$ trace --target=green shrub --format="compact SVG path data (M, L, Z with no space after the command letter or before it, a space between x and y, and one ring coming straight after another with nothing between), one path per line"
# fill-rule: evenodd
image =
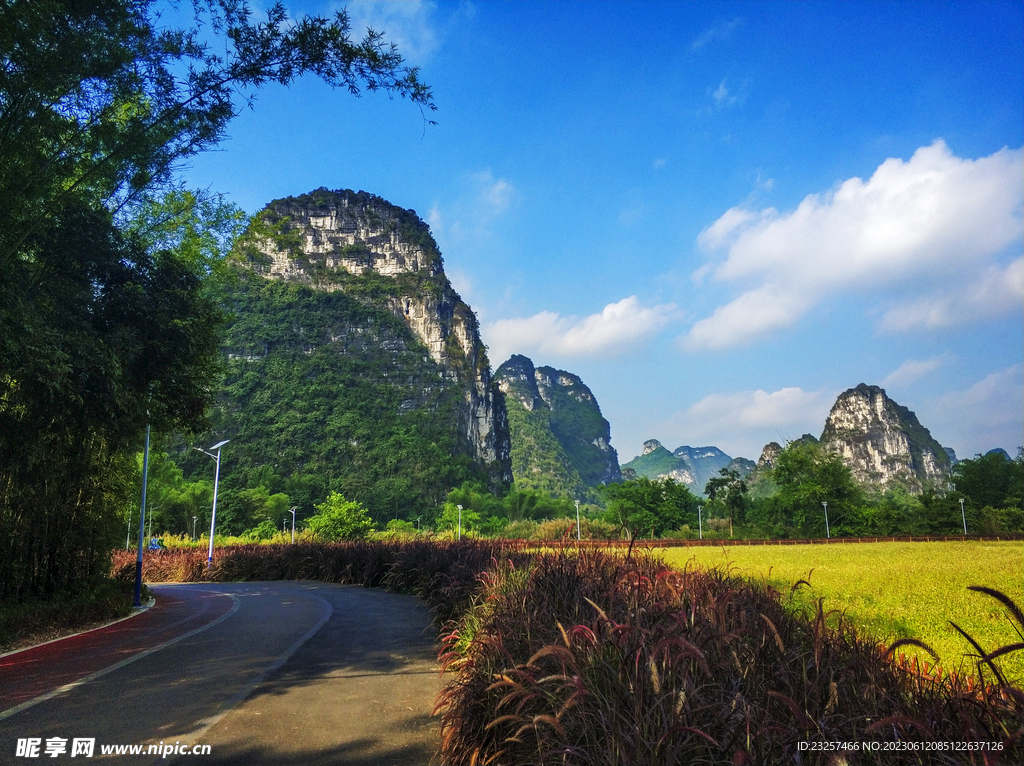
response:
M307 525L313 534L314 539L325 542L364 539L374 532L373 523L366 508L356 502L347 500L340 493L332 492L325 502L314 506L317 512L306 521Z

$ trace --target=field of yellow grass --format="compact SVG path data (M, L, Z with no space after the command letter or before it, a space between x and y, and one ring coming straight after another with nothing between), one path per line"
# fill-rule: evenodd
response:
M654 549L675 569L694 564L725 567L740 576L764 582L788 595L793 584L802 579L810 581L811 588L799 587L792 603L805 608L823 596L825 609L843 611L857 628L885 643L901 638L914 638L929 644L940 657L940 666L948 671L961 671L973 675L974 664L965 654L975 654L969 643L949 624L953 621L968 633L987 651L1022 640L1001 604L987 595L970 591L967 586L978 585L1000 590L1024 608L1024 545L1021 541L999 542L962 542L867 543L857 544L750 546ZM1002 657L1002 669L1019 685L1024 685L1024 650ZM933 663L927 653L907 646L902 651Z

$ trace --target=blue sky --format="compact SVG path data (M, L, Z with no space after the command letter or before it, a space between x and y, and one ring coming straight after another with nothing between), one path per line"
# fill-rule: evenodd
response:
M429 126L415 106L375 93L357 99L309 79L286 89L268 86L230 127L231 140L192 161L184 176L189 185L221 192L251 214L273 199L324 187L362 189L417 212L432 226L451 280L479 317L494 368L514 352L580 375L598 397L622 463L638 454L645 439L656 438L668 447L716 445L731 455L757 458L764 443L820 433L836 395L862 382L882 386L960 457L1024 444L1024 222L1024 3L778 2L366 2L347 3L354 28L383 30L434 89L438 110ZM341 3L285 3L293 15L329 12Z

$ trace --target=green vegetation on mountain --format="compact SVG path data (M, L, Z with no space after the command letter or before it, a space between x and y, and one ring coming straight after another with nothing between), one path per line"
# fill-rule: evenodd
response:
M622 466L623 470L630 469L639 477L646 477L650 479L656 479L662 476L667 476L674 471L686 470L686 462L675 455L659 443L652 450L635 458Z
M223 454L218 524L227 533L239 533L257 521L240 501L244 489L263 486L269 493L284 492L305 516L332 491L365 505L382 528L388 519L429 516L451 488L469 480L486 480L486 473L470 457L455 425L455 410L463 396L458 383L442 375L419 340L399 317L376 302L345 290L323 291L299 283L271 280L242 269L232 299L233 320L228 326L225 341L227 375L214 413L211 439L231 438ZM179 457L193 471L208 472L210 467L203 456L185 451ZM368 282L382 279L370 273Z
M539 490L560 497L574 498L589 502L600 502L600 495L595 488L619 478L617 455L609 445L610 429L592 393L576 375L549 367L534 368L532 361L522 355L514 355L495 372L495 379L505 396L511 440L512 471L517 488Z
M574 463L553 431L550 410L545 409L529 411L514 399L506 398L509 428L512 439L512 467L515 484L518 488L539 490L555 496L589 498L586 485Z

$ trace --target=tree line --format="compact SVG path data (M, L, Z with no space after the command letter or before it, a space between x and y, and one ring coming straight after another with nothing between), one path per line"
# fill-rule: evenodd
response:
M824 451L817 443L792 442L778 455L770 469L746 476L726 467L707 482L703 498L670 478L655 480L644 477L599 487L600 503L577 502L541 490L512 487L497 495L482 482L467 481L446 494L444 501L418 512L381 515L335 491L329 503L313 503L299 514L299 528L314 530L314 539L350 539L326 534L323 530L343 528L316 520L330 506L332 514L356 514L360 524L345 522L363 538L372 534L438 534L491 537L553 539L575 536L578 517L582 537L590 539L786 539L963 534L984 535L1024 531L1024 449L1013 460L1001 449L956 463L946 483L914 496L901 487L884 489L859 484L838 455ZM256 540L270 540L287 527L289 495L269 495L263 486L240 492L235 502L247 508L220 527L224 532ZM207 503L205 508L194 507L209 524L209 485L203 485L208 494L180 492L176 497ZM179 516L177 532L187 523Z

